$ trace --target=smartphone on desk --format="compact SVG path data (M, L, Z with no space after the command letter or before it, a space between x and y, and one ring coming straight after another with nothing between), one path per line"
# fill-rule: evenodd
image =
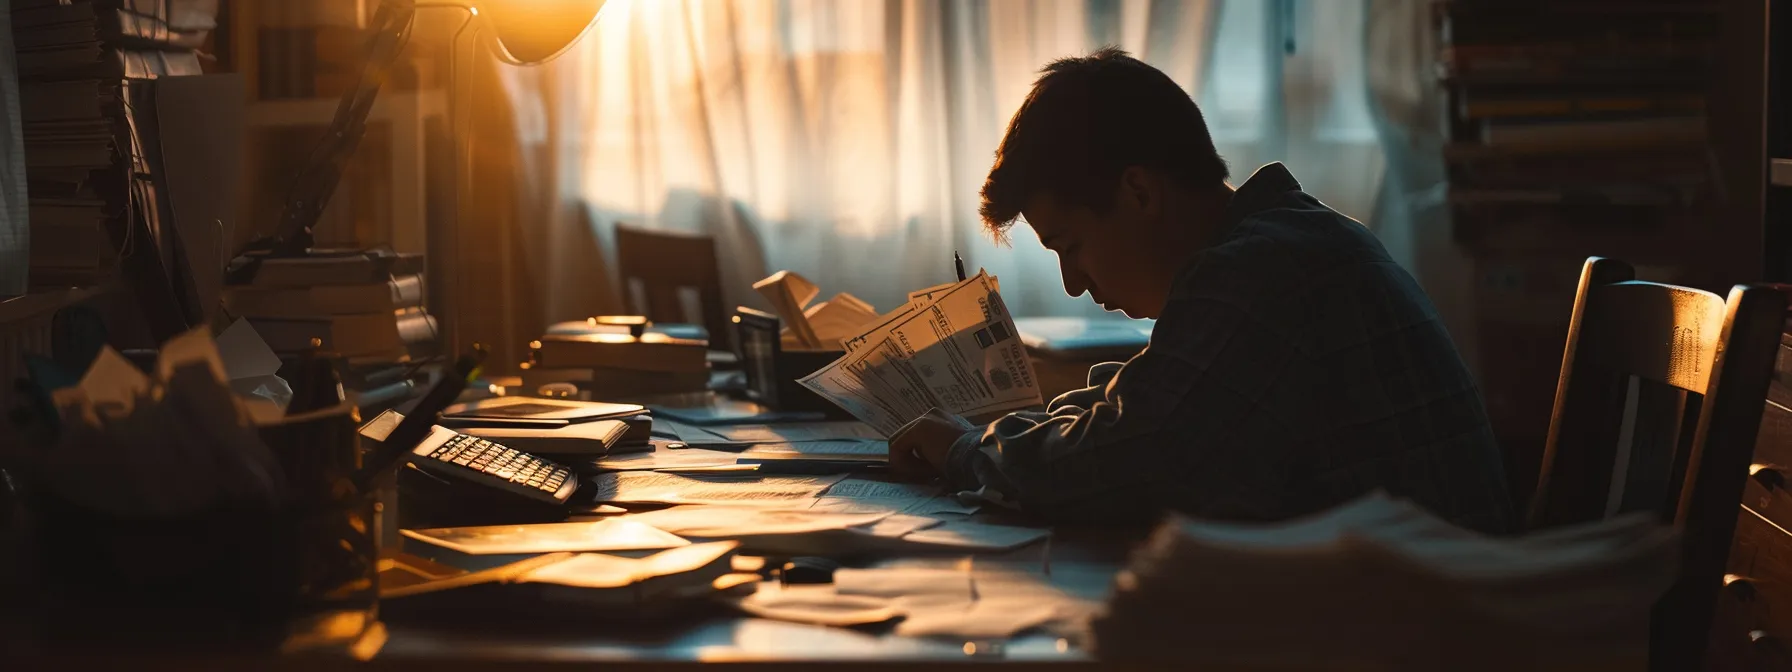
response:
M543 504L564 505L578 487L578 475L567 466L494 442L437 425L431 427L427 436L411 450L411 463L419 469L450 482L491 489ZM359 434L369 439L383 442L404 419L402 414L389 409L362 426Z

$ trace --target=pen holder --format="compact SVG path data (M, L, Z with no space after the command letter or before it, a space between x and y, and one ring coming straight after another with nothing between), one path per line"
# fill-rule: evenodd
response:
M779 322L775 316L745 307L739 307L733 320L736 333L736 354L746 375L746 396L753 401L774 409L789 412L818 412L831 419L847 419L851 417L844 410L801 385L798 380L830 364L843 355L844 351L820 351L786 350L782 348Z

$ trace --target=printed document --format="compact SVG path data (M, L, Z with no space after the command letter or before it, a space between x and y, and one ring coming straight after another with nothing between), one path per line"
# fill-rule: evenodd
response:
M811 476L757 476L711 475L697 476L645 471L599 473L592 481L597 487L596 502L679 503L722 503L744 505L779 505L806 504L814 500L830 486L842 479L845 475Z
M959 416L976 416L1021 409L1041 404L1041 395L1031 362L997 290L996 279L983 272L965 281L912 293L909 304L882 316L859 335L841 341L847 355L798 382L837 405L886 437L934 407Z

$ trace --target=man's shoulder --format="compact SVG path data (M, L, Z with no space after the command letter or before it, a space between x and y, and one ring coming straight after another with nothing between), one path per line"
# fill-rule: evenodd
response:
M1319 279L1355 266L1391 262L1386 250L1364 225L1330 208L1302 192L1291 192L1273 206L1248 214L1237 223L1222 242L1205 251L1178 277L1173 298L1222 298L1257 302L1288 295L1313 285Z

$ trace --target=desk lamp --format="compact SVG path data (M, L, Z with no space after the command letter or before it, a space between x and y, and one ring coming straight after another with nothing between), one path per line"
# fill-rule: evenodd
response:
M595 21L606 0L383 0L369 23L370 39L364 48L365 60L356 79L340 102L328 131L309 156L305 167L290 184L274 234L251 242L226 271L230 284L250 283L262 259L273 257L312 256L313 229L341 179L343 168L362 140L372 104L409 37L416 9L438 7L458 8L468 12L468 20L492 32L494 52L502 61L516 65L534 65L553 59L568 49Z

